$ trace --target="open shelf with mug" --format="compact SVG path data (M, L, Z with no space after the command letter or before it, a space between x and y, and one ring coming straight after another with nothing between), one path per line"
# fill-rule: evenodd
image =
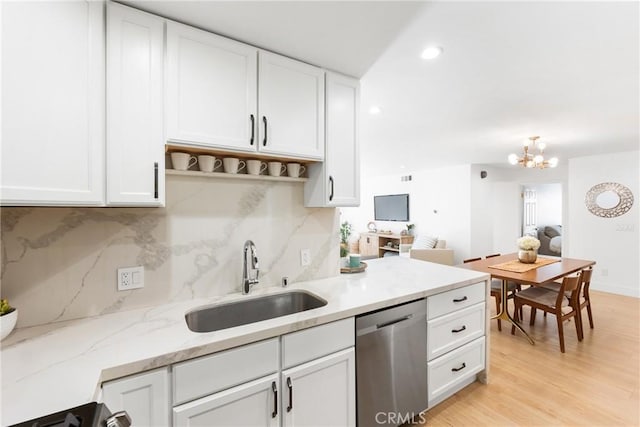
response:
M311 161L307 159L288 158L256 153L248 153L189 146L174 143L166 145L166 175L240 179L297 182L305 182L309 180L305 176L306 169ZM179 166L173 163L179 161Z

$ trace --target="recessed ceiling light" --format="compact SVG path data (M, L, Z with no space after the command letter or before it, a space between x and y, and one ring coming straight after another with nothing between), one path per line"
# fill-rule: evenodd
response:
M374 105L370 107L369 112L372 115L376 115L380 113L381 111L380 107Z
M438 46L432 46L427 48L422 52L421 57L424 59L428 60L437 58L443 51L442 47Z

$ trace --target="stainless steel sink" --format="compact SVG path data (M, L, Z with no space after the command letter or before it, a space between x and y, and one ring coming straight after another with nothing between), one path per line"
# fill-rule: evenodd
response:
M202 307L189 312L184 316L189 329L194 332L209 332L261 321L326 306L327 301L311 293L304 291L291 291L284 293L264 296L227 303L218 304Z

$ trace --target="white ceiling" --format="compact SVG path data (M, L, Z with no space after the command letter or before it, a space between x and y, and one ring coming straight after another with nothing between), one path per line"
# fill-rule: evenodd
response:
M423 12L395 41L362 79L362 135L364 164L369 168L399 172L402 164L408 171L441 165L471 163L505 165L508 153L521 151L521 142L531 135L539 135L548 144L547 155L559 157L566 164L566 158L605 152L638 149L640 136L639 3L541 2L475 2L471 3L430 3ZM429 42L444 46L444 55L430 62L421 59L418 54ZM371 104L379 105L383 112L375 117L366 112Z
M640 138L640 4L636 2L498 2L306 1L275 2L271 1L153 1L133 0L126 3L327 68L362 77L361 148L363 169L393 174L447 165L475 163L505 166L508 153L521 151L521 141L536 134L548 144L547 155L560 157L562 168L569 157L638 149ZM445 48L442 57L429 62L420 59L422 49L433 42ZM370 105L380 105L381 115L368 115Z

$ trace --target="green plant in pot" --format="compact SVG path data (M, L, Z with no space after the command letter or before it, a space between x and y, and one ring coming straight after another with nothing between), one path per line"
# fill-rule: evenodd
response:
M10 306L7 299L0 299L0 316L3 316L12 312L16 309Z
M342 264L345 264L345 260L349 253L348 246L349 238L351 234L352 226L348 221L341 222L340 231L340 256L342 260Z
M415 224L408 224L406 225L407 229L407 233L410 235L413 235L414 233L415 228Z
M16 324L17 318L17 309L10 306L7 299L0 299L0 340L4 338L9 335L14 328Z

